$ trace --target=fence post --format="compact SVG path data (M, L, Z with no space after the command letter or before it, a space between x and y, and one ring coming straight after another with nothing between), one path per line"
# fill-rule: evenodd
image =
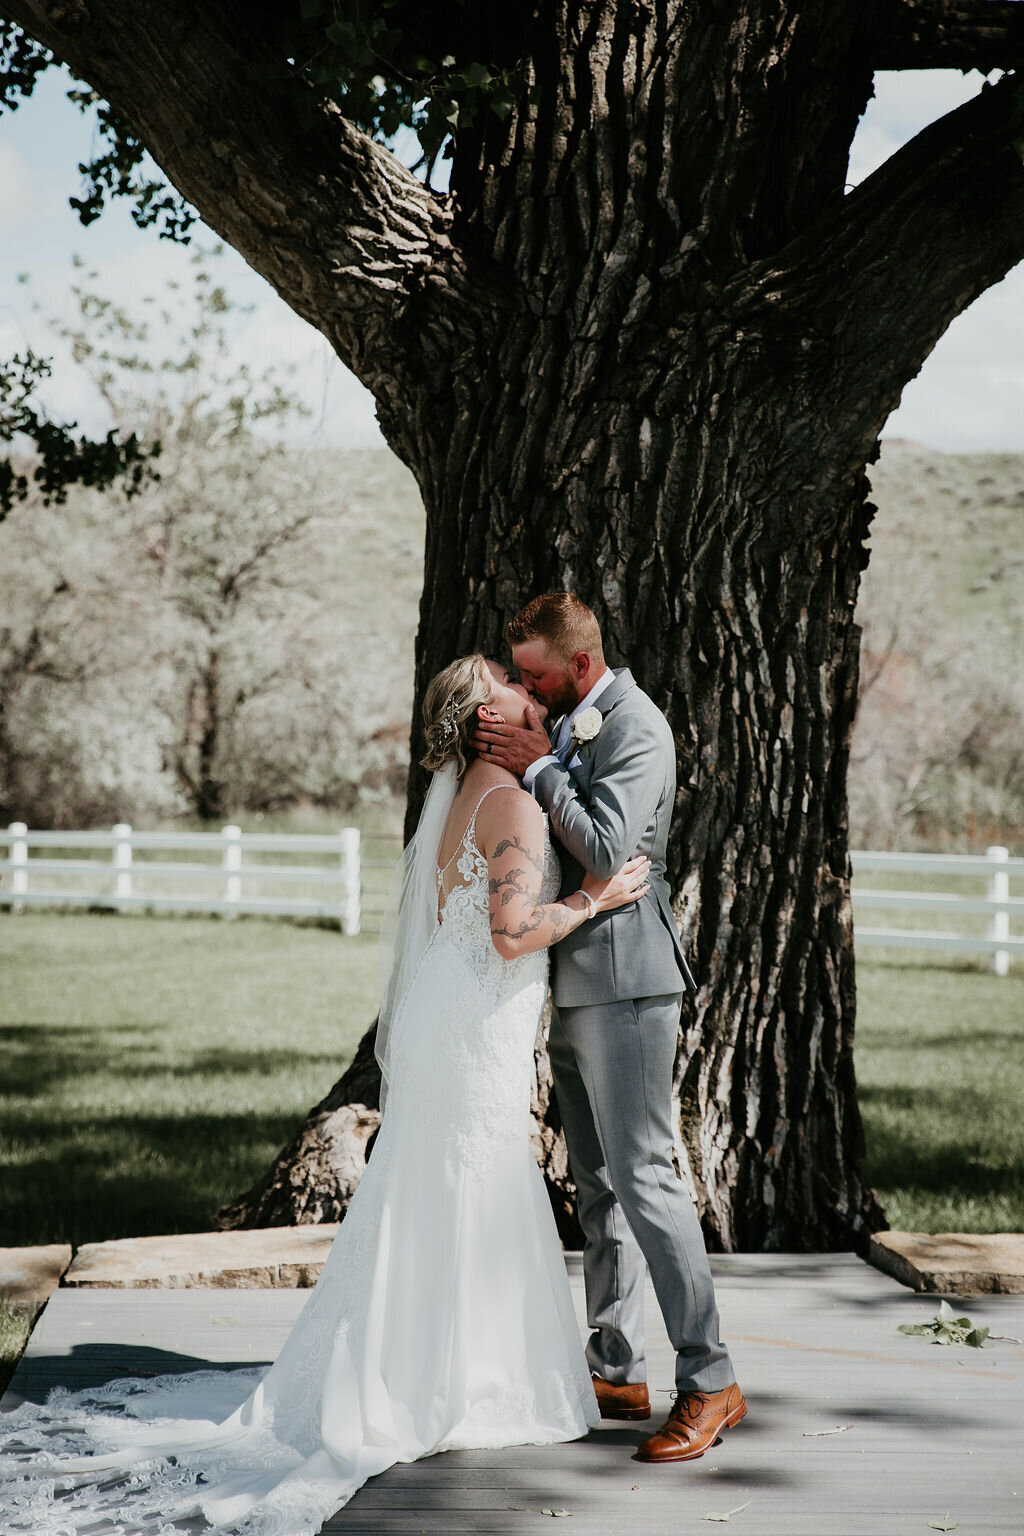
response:
M341 830L342 928L346 936L359 935L361 918L361 840L359 828L347 827Z
M12 836L10 859L13 866L11 887L14 897L26 894L28 886L28 861L27 824L20 822L9 824L9 831ZM25 902L13 901L11 909L13 913L23 913L25 909Z
M115 872L115 898L130 898L132 894L132 846L131 842L132 830L130 824L120 823L114 825L112 830L114 839L113 860Z
M242 854L241 839L242 835L240 827L236 825L227 825L222 828L223 849L222 866L225 872L225 883L224 892L226 903L238 903L241 898L241 879L237 871L241 870ZM232 917L237 914L225 912L224 917Z
M988 896L990 900L1004 902L1009 900L1009 872L995 868L989 878ZM1009 909L991 914L988 937L996 941L1009 938ZM1007 976L1009 969L1009 951L997 950L991 954L990 971L999 976ZM1009 850L1006 846L994 845L986 848L986 857L997 865L1009 860Z

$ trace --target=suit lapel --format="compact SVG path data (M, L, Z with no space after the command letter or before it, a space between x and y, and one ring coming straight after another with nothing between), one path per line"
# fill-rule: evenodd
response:
M616 673L614 682L609 685L599 697L593 707L597 709L605 719L618 702L636 685L629 669L625 668ZM580 750L579 763L569 769L575 781L583 791L588 792L593 772L594 752L593 747L587 751ZM594 746L599 742L600 736L595 739Z
M623 668L615 673L615 679L598 698L594 706L604 717L618 703L625 693L636 686L634 678L628 668Z

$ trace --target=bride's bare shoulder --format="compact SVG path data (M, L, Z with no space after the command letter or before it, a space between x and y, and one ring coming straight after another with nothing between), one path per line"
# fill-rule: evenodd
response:
M544 823L543 813L531 794L527 791L510 775L503 774L500 778L496 775L483 791L477 818L478 840L482 848L493 848L501 838L510 836L527 837L531 843L543 841ZM489 793L500 789L502 793Z

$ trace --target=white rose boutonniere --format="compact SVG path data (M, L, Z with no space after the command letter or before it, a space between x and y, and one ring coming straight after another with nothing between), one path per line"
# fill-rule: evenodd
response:
M603 714L595 707L591 706L577 714L572 722L571 733L572 739L578 748L584 752L588 749L590 744L598 735L603 725Z

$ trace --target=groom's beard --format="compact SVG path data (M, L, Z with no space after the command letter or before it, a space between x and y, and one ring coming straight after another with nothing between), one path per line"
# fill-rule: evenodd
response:
M548 694L547 698L539 701L546 706L549 720L554 720L569 713L576 708L579 701L577 695L576 689L571 679L567 677L565 681L554 690Z

